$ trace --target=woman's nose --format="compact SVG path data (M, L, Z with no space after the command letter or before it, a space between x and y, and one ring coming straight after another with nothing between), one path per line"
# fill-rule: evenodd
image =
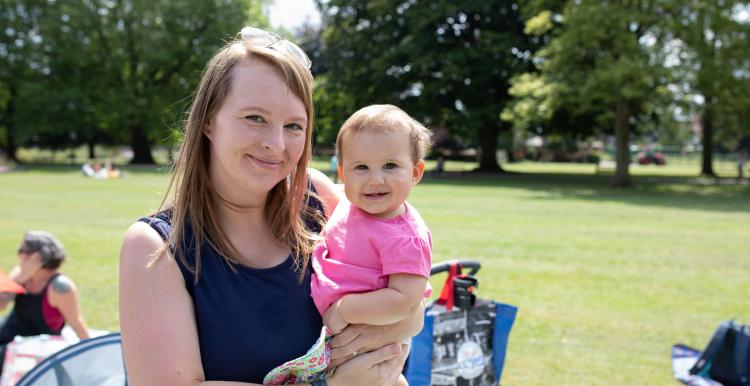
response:
M263 147L268 150L276 152L283 150L285 146L284 142L283 127L273 127L272 129L268 130L263 138Z

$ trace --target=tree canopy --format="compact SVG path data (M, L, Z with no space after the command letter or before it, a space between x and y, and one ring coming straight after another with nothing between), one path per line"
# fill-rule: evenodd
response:
M61 2L22 0L3 7L3 19L27 25L12 29L32 41L24 46L25 51L16 55L0 49L0 60L13 63L11 77L30 87L17 86L13 100L18 109L9 110L7 101L3 111L4 127L17 128L20 142L51 146L67 137L68 144L112 142L130 144L134 152L133 163L153 163L150 146L168 137L168 130L180 125L183 112L200 75L200 70L218 47L248 23L264 26L268 23L262 11L265 1L257 0L232 1L222 0L178 2L163 0L125 0L119 1L83 0ZM5 85L7 77L0 75Z
M498 114L510 98L507 92L511 76L529 68L529 61L536 39L524 34L519 4L513 1L490 1L474 0L458 2L445 0L425 2L405 2L393 0L365 1L332 0L319 3L327 28L324 34L324 59L329 71L319 79L318 103L321 107L322 140L333 137L325 131L336 130L346 117L359 108L372 103L390 103L398 105L419 120L434 128L448 128L453 134L473 139L483 150L479 170L492 171L500 170L496 157L498 134L509 126L500 121Z
M617 141L615 185L626 186L629 182L629 138L634 133L669 125L679 115L701 114L703 118L703 174L713 175L711 159L715 121L722 121L724 133L736 133L738 118L747 109L750 98L743 90L747 90L750 65L747 39L749 23L735 18L741 10L741 1L710 2L673 0L638 0L618 2L580 1L559 2L538 0L528 4L524 11L531 16L527 20L525 32L545 38L546 45L535 58L537 70L515 77L510 90L515 99L502 113L503 119L525 128L541 126L547 129L589 134L594 132L615 133Z

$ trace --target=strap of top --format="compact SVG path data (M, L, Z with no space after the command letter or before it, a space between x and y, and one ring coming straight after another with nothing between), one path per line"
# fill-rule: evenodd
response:
M165 211L151 217L144 217L137 220L147 224L158 233L166 243L173 229L172 222L172 211ZM194 279L194 275L191 271L185 264L193 264L193 262L188 260L187 261L177 258L178 265L183 275L188 291L192 293L192 283ZM312 218L305 216L304 221L309 230L319 234L323 227ZM324 213L324 207L320 200L313 196L308 196L309 198L307 205L312 208L317 212ZM318 194L310 178L307 186L311 192ZM172 247L169 248L173 251Z
M149 225L156 231L165 242L171 233L173 228L171 222L171 211L158 213L156 216L150 217L144 217L138 220L138 221L147 223Z

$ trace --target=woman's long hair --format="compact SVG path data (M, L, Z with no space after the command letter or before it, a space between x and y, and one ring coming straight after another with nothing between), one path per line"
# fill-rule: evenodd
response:
M165 197L156 213L171 211L173 230L167 242L156 258L171 248L172 253L193 273L197 283L201 269L201 244L206 243L217 251L231 266L240 262L240 255L229 239L219 220L217 205L232 205L218 195L209 178L210 142L203 132L207 122L219 111L232 85L231 72L235 65L244 60L260 60L277 68L289 88L304 104L307 116L306 138L302 156L289 177L281 181L269 192L265 205L265 215L271 226L272 233L277 242L287 246L291 249L294 262L302 281L314 243L319 237L306 228L303 216L321 222L322 217L309 207L307 201L310 197L307 168L311 157L311 136L313 124L312 76L309 70L296 59L270 47L255 46L243 40L239 34L234 41L228 43L214 55L204 70L185 124L185 130ZM194 250L195 260L192 265L184 258L189 248ZM186 238L185 225L191 226L193 237L191 245Z

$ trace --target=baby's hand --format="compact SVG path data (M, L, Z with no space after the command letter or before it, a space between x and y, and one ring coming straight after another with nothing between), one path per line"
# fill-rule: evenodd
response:
M334 303L326 312L323 318L324 325L328 328L333 335L340 333L349 324L341 317L337 303Z

